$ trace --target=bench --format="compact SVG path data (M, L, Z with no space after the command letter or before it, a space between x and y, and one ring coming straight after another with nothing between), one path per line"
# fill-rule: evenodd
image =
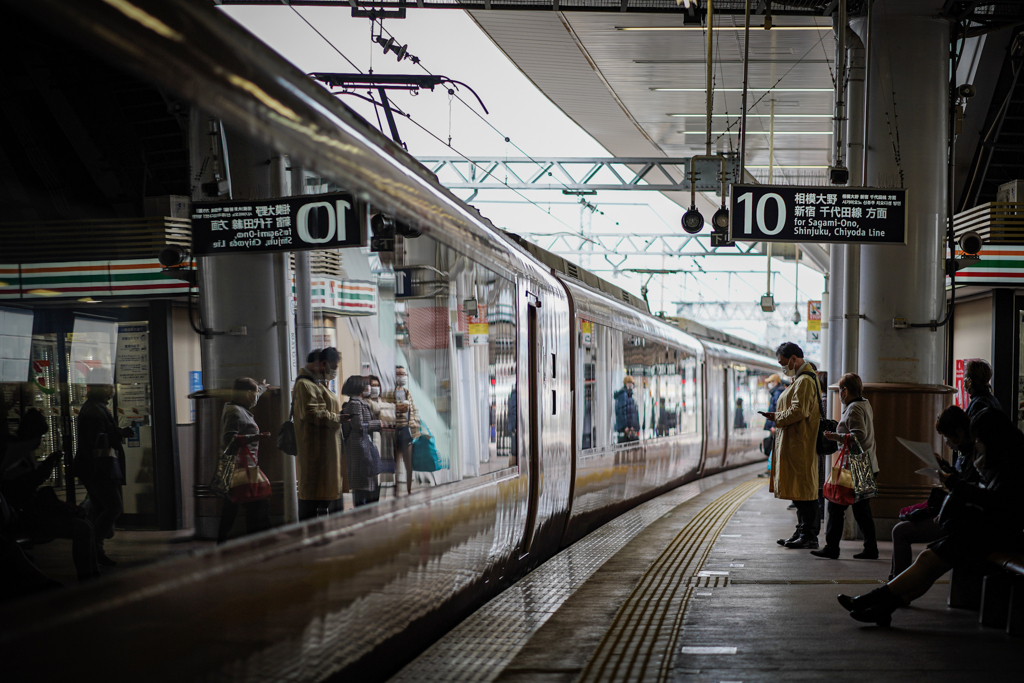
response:
M988 562L998 567L999 571L987 573L983 579L979 620L983 625L1004 628L1008 634L1015 636L1024 635L1024 553L995 552L987 557Z

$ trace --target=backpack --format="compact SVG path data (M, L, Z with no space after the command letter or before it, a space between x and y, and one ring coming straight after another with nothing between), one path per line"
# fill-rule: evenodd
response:
M817 433L816 452L819 456L830 455L838 451L838 443L829 439L824 436L825 432L834 432L838 425L837 421L826 418L825 408L820 399L821 394L820 389L817 392L820 417L819 425ZM811 372L802 372L799 376L810 376L814 381L817 389L817 376Z

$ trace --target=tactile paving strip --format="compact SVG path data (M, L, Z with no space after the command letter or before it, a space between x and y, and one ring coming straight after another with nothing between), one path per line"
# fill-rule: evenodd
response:
M651 565L618 611L600 644L577 679L578 683L666 681L688 600L697 584L693 584L720 532L742 503L765 484L764 480L755 479L740 484L705 507L686 525Z
M592 532L539 567L478 610L392 678L391 683L449 682L470 681L485 683L494 680L559 607L606 562L649 525L676 507L702 492L735 477L737 473L726 473L688 484L637 506Z

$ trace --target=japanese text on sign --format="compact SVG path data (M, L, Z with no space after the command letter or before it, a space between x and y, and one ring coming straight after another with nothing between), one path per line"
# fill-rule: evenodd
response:
M207 255L220 253L284 251L362 246L362 232L357 208L352 197L342 192L236 203L198 203L194 205L192 215L193 245L194 253Z
M904 244L906 237L906 190L869 188L820 188L781 186L760 186L734 185L730 218L730 239L754 241L821 242Z

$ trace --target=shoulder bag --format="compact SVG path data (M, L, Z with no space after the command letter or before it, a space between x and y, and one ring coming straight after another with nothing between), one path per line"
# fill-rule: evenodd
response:
M849 447L847 438L836 462L831 469L830 475L823 488L823 494L824 498L838 505L851 505L856 502L853 478L848 466L849 458Z
M413 471L430 472L434 472L442 469L442 465L434 440L430 431L425 424L421 424L422 433L413 441L412 464Z
M297 456L297 442L294 423L294 390L293 390L290 410L289 419L282 424L278 431L277 440L277 448L285 454L293 456ZM296 382L296 386L300 380L307 379L300 376Z
M816 452L819 455L830 455L836 453L838 449L837 443L829 439L824 436L825 432L833 432L837 429L838 422L827 418L824 407L820 399L821 391L816 392L820 415L820 419L817 433ZM817 388L817 378L815 374L811 372L802 372L800 376L808 376L814 379L816 388Z
M230 501L236 504L243 504L263 500L270 497L272 492L269 480L259 467L253 451L258 445L239 442L235 462L235 467L231 482Z

